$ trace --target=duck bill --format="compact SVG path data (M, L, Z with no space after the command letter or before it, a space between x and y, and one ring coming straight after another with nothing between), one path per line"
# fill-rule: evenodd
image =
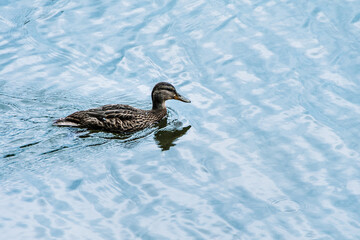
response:
M189 103L190 103L192 102L188 99L184 97L179 94L175 95L174 99L184 102Z

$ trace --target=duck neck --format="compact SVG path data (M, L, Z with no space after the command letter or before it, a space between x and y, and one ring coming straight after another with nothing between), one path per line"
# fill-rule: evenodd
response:
M153 101L152 111L153 110L165 110L166 112L166 108L165 101Z

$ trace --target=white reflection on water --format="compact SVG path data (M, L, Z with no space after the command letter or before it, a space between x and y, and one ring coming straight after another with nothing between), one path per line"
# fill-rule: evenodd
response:
M359 210L359 117L360 111L359 90L360 48L359 3L355 1L312 2L260 1L117 1L43 1L29 2L21 0L16 2L4 1L0 3L0 151L1 206L0 229L5 239L255 239L360 239ZM172 82L179 91L192 100L191 105L168 101L169 117L152 128L130 135L123 135L77 129L52 127L52 121L77 110L113 103L123 103L146 109L151 107L150 93L153 85L160 81Z

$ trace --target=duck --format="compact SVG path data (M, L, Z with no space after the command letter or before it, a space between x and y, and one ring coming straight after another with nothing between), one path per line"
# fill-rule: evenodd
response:
M112 104L90 109L75 112L63 118L55 120L54 125L57 126L74 127L91 129L96 130L102 130L114 132L121 132L126 133L138 131L152 126L157 123L167 115L167 109L165 103L165 101L172 99L181 101L189 104L191 101L185 97L179 94L172 84L165 82L158 82L153 88L151 93L152 103L152 109L148 110L144 110L133 107L129 105L119 104Z

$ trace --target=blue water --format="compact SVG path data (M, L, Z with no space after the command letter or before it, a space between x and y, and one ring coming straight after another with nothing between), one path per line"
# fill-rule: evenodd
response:
M360 26L360 2L351 0L317 1L233 1L197 0L169 1L155 0L123 1L67 0L57 1L1 0L0 5L0 223L1 239L252 239L360 239ZM132 135L123 135L79 129L53 127L52 122L75 111L109 104L122 103L145 109L151 108L150 94L152 87L159 81L171 82L181 94L191 99L191 104L174 101L166 102L170 113L160 124Z

